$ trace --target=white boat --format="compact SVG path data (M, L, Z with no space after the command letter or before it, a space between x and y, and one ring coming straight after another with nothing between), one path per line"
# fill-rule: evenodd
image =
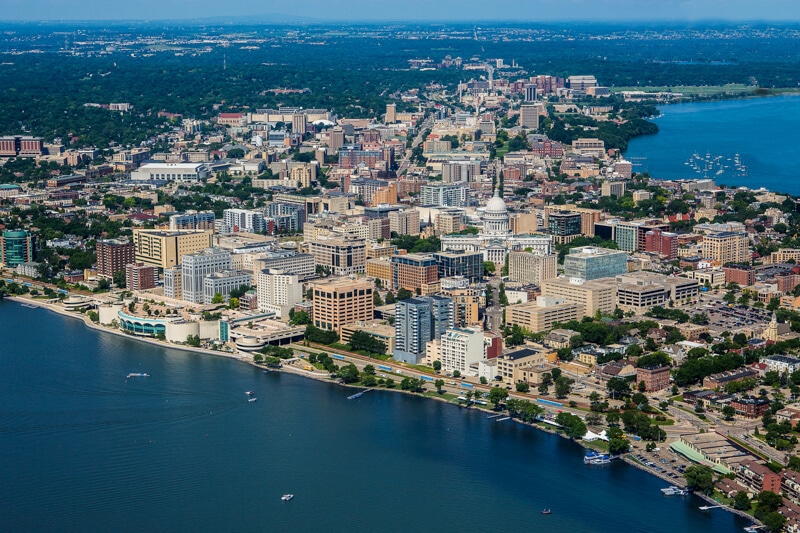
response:
M252 396L254 393L254 391L250 390L252 391L245 391L245 394L249 396Z
M149 374L145 373L130 373L126 376L126 380L127 379L135 377L150 377Z
M293 494L285 494L280 498L284 501L288 501L291 500L294 496Z
M252 397L248 399L248 402L252 403L253 402L257 401L257 398L256 397Z
M671 486L666 488L662 488L661 491L664 495L669 496L676 495L680 496L684 496L688 494L688 491L680 488L676 486Z

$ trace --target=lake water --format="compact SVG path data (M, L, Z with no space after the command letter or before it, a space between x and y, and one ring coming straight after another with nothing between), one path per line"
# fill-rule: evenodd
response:
M488 421L484 413L397 393L373 391L352 402L346 399L352 390L287 374L264 373L241 362L153 346L86 328L82 322L8 301L0 302L0 322L5 340L0 347L0 510L0 531L524 531L738 532L748 522L720 510L699 512L700 498L665 498L658 490L667 484L621 462L599 468L582 465L582 448L561 438L516 423ZM149 378L125 378L131 372L150 373ZM247 390L253 390L259 401L247 403ZM287 491L296 494L290 503L279 500ZM541 515L542 508L552 508L552 516Z
M638 172L647 171L654 177L664 179L712 177L717 183L732 186L765 187L774 191L800 195L800 180L795 163L797 147L800 143L800 95L664 105L658 106L664 116L654 119L660 128L659 134L632 139L625 155L630 158L646 157L633 169Z

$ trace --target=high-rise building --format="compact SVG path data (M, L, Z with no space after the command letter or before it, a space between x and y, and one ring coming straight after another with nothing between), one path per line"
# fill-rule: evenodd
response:
M587 316L593 317L599 311L606 314L614 312L616 301L616 282L614 278L610 278L587 281L571 278L554 278L541 282L542 295L551 297L562 298L567 302L577 304L578 317Z
M282 270L268 269L262 271L258 274L257 291L258 310L264 312L275 312L279 318L287 317L290 309L303 300L302 284L296 274L289 274Z
M316 240L309 242L309 249L314 258L315 265L329 268L331 273L336 276L347 276L353 274L365 272L366 254L366 244L364 239L344 237L335 237L319 236Z
M129 290L140 291L155 288L158 276L158 269L151 265L146 265L143 263L130 263L125 266L126 288Z
M113 278L114 274L117 272L126 270L126 266L135 262L135 248L134 243L119 239L107 239L96 241L96 268L98 274L107 278Z
M168 298L179 300L183 300L182 281L182 268L178 266L168 268L164 269L164 296Z
M189 210L184 213L176 214L169 217L170 230L214 230L215 216L214 211L199 211Z
M419 212L415 209L404 209L400 211L393 211L388 214L390 232L394 232L400 235L406 235L419 236L420 232L420 217Z
M435 338L440 338L448 329L453 327L454 312L452 299L435 296L424 298L412 298L399 301L396 306L395 316L396 346L394 357L400 361L417 364L426 351L426 343Z
M549 213L548 220L548 229L550 234L553 235L554 240L559 243L568 243L576 237L581 234L582 226L581 214L570 211L557 211Z
M165 269L180 264L184 255L198 252L211 246L213 233L211 230L189 230L181 231L159 230L133 229L133 239L135 250L135 261L142 262Z
M463 185L455 184L439 184L437 185L427 185L421 186L420 197L420 205L425 206L463 207L466 203L469 189Z
M254 260L254 264L258 264L252 269L257 271L267 269L283 270L287 274L297 274L300 280L306 280L314 276L315 270L314 255L305 253L297 253L293 250L279 250L272 252L266 252L262 254Z
M627 272L627 265L628 253L622 250L615 250L589 246L570 249L564 260L565 277L589 280L616 276Z
M603 180L601 187L601 196L616 196L618 199L624 196L626 188L626 181L621 181Z
M511 251L509 255L508 277L510 281L514 281L539 285L546 280L557 277L558 254L550 254L544 255L521 251Z
M639 248L639 229L640 223L632 222L621 222L614 225L613 230L614 240L620 249L629 252L636 252ZM595 224L596 232L599 225Z
M535 102L537 97L537 85L533 84L526 84L524 87L524 100L526 103L531 102Z
M14 268L23 263L32 262L34 258L34 239L30 232L24 230L19 231L4 231L0 237L0 263L10 268Z
M673 260L678 258L678 235L674 233L666 232L658 228L646 232L646 239L644 251L656 253L668 260Z
M752 254L749 243L749 238L746 232L721 232L707 235L703 237L702 245L703 257L717 261L722 265L729 263L749 264L752 258Z
M442 278L460 276L469 279L470 282L477 282L481 280L483 276L483 254L479 252L455 251L439 252L433 254L438 266L438 278Z
M536 301L507 306L506 309L508 325L517 325L535 333L549 331L557 323L564 323L578 318L578 304L568 302L563 298L539 296Z
M446 235L460 232L461 230L462 213L460 212L442 212L436 215L434 222L434 227L438 235Z
M406 254L402 255L395 255L391 257L392 271L392 285L394 289L404 288L411 291L419 291L424 294L434 293L438 291L438 268L436 260L433 255L421 254Z
M481 174L481 162L477 161L451 161L442 163L442 183L474 182Z
M199 304L204 303L204 280L207 275L217 272L232 270L232 258L229 251L219 248L207 248L201 252L184 255L181 262L182 272L182 299L188 302Z
M264 213L260 211L240 209L225 209L223 212L225 226L231 231L236 232L249 232L254 233L263 232L266 228Z
M450 373L457 371L464 375L470 372L470 366L485 358L484 335L483 331L469 329L453 328L447 330L441 337L439 352L442 372Z
M539 129L539 111L540 107L536 105L526 105L524 104L520 106L520 118L519 123L521 127L528 129Z
M373 285L371 281L365 280L337 279L330 279L311 283L313 303L312 318L314 326L322 329L335 331L339 333L343 325L364 321L372 320L374 312Z
M339 150L344 146L345 142L345 134L344 130L340 127L334 127L330 132L330 136L329 145L330 151L334 153Z
M396 105L395 103L389 103L386 105L385 124L393 124L397 122Z
M305 134L307 126L307 117L304 113L300 112L292 115L292 132L301 135Z

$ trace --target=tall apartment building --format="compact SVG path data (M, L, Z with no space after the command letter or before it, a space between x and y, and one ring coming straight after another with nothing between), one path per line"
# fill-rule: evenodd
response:
M330 131L329 144L332 154L339 150L344 146L345 142L345 134L344 130L340 127L335 127Z
M273 252L266 252L254 259L253 271L258 271L266 269L271 269L282 270L288 274L295 274L303 281L315 276L315 270L314 255L305 253L298 253L292 250L278 250Z
M307 126L307 116L303 113L296 113L292 115L292 132L302 135L306 132Z
M164 296L168 298L179 300L183 300L182 277L182 268L178 266L168 268L164 269Z
M141 262L165 269L180 264L183 256L201 251L211 246L213 233L211 230L189 230L181 231L159 230L133 229L133 241L135 249L135 261Z
M482 330L477 330L457 328L447 329L441 337L439 351L442 372L450 373L457 371L466 376L470 371L470 366L484 359L485 357L484 334Z
M557 277L557 266L558 254L553 254L543 255L520 251L511 251L509 257L508 277L510 281L514 281L539 285L545 281Z
M524 104L520 106L520 118L519 123L521 127L528 129L539 129L539 114L540 106L534 105L526 105Z
M634 252L639 250L639 229L640 223L632 222L621 222L614 225L614 240L620 249L629 252Z
M206 275L203 279L203 303L206 305L212 304L214 299L217 295L221 295L224 301L228 301L233 290L238 289L243 286L252 286L252 276L248 273L232 270L219 270Z
M312 320L314 325L319 328L340 333L342 326L360 321L372 320L374 312L373 293L373 285L371 281L365 280L335 279L330 279L311 283L313 303Z
M130 263L125 266L126 289L137 291L151 289L155 287L158 276L158 269L151 265L146 265L143 263Z
M223 211L224 224L230 231L237 232L247 232L256 233L265 231L266 225L264 213L260 211L240 209L227 209Z
M471 182L476 181L476 178L481 175L481 165L480 161L449 161L442 164L442 182L445 183Z
M645 244L644 251L649 252L656 253L668 260L673 260L678 258L678 235L674 233L666 232L658 228L646 232Z
M392 287L396 289L404 288L413 292L419 290L420 293L425 295L437 292L439 287L438 282L439 278L437 261L433 255L421 254L406 254L391 256L392 274Z
M395 102L386 104L385 123L388 124L393 124L397 122L397 117L396 106Z
M400 235L406 235L419 236L420 232L420 213L415 209L404 209L402 210L389 212L388 216L390 232L394 232Z
M717 261L723 265L731 263L749 264L752 259L749 238L746 232L722 232L705 235L702 242L703 257L709 259Z
M616 250L587 246L588 247L571 248L564 259L564 265L565 277L587 280L602 278L613 277L627 272L627 265L628 253L622 250Z
M535 333L552 330L554 324L567 322L578 318L578 304L568 302L563 298L539 296L534 302L506 306L506 321L508 325L517 325Z
M257 292L258 310L264 312L275 312L279 318L285 318L293 307L303 299L303 289L299 277L295 274L289 274L282 270L269 269L258 272Z
M742 287L753 285L756 281L755 269L749 265L742 265L730 264L722 267L724 274L724 283L735 283Z
M33 261L34 257L34 238L27 230L14 230L10 231L4 231L0 236L0 264L13 268L18 266L23 263L28 263Z
M581 234L591 237L595 235L595 224L600 221L602 213L600 210L579 207L573 204L568 204L561 206L555 205L549 206L545 206L544 211L544 219L545 227L549 227L549 217L550 213L564 210L581 214ZM613 241L613 235L607 238Z
M578 306L578 317L595 316L598 310L606 315L614 311L616 304L616 294L617 286L615 278L611 278L587 281L565 278L555 278L541 282L542 296L561 298Z
M536 100L537 92L537 84L526 84L523 89L524 89L524 100L527 104L527 102L533 102Z
M438 266L438 275L439 279L449 277L460 276L469 279L470 282L478 282L483 276L483 254L480 252L470 252L459 250L458 251L438 252L433 254Z
M201 252L184 255L181 261L182 278L182 299L188 302L199 304L203 304L205 299L204 290L204 280L206 276L216 272L232 270L232 258L229 251L219 248L207 248Z
M512 234L532 234L538 231L538 219L535 213L514 213L509 215L509 229Z
M366 240L343 237L333 237L319 236L316 240L309 242L309 249L314 258L315 265L328 267L334 276L347 276L353 274L365 272L366 254Z
M443 212L437 214L434 220L434 227L438 235L445 235L461 232L462 212Z
M96 255L97 259L96 266L97 274L111 279L117 271L125 271L127 265L135 262L135 248L134 243L119 239L107 239L96 241Z
M176 230L213 230L215 222L215 215L213 211L199 211L190 210L182 213L169 216L169 229L173 231Z
M550 234L553 235L554 240L559 243L566 243L571 241L577 236L581 234L582 228L582 221L580 213L569 211L557 211L549 213L548 218L548 229Z
M468 195L469 189L463 185L455 184L438 184L436 185L427 185L421 186L420 195L420 205L425 206L434 206L463 207L466 203Z
M601 185L601 196L615 196L620 199L625 194L626 186L626 182L622 181L604 180Z
M395 317L396 346L394 356L399 361L417 364L426 351L426 342L441 337L448 329L453 327L453 302L448 298L434 296L423 298L412 298L399 301L396 306Z

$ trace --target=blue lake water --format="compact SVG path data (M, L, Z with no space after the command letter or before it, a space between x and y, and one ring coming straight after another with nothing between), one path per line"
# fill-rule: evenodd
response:
M286 374L266 373L232 360L152 346L87 328L80 321L0 301L0 319L4 340L0 348L0 531L523 531L739 532L748 522L720 510L699 512L700 498L665 498L659 491L666 483L621 462L603 467L583 466L583 450L572 442L516 423L487 420L486 414L407 395L376 391L349 402L351 390ZM149 372L150 378L125 378L131 372ZM259 401L247 403L247 390L253 390ZM294 492L294 501L281 502L280 495ZM553 515L541 515L542 508L552 508Z
M719 184L757 188L762 186L777 192L800 194L800 180L794 164L800 139L800 95L781 96L710 102L660 105L662 116L653 120L660 128L659 134L632 139L625 155L632 158L645 157L641 166L634 166L635 172L647 171L655 178L668 179L712 177ZM739 169L736 164L736 154L739 154Z

